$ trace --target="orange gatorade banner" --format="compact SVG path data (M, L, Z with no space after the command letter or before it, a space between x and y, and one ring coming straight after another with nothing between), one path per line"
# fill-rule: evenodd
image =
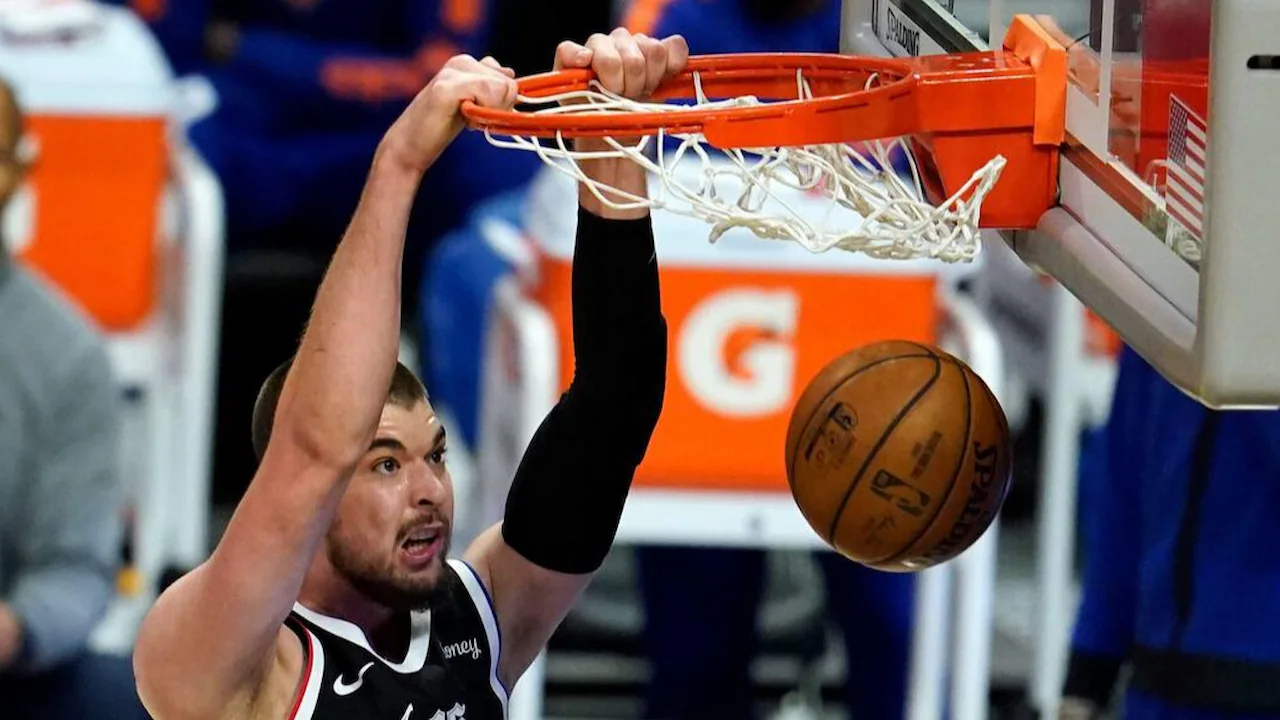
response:
M37 152L27 188L32 209L27 238L15 239L20 257L49 277L105 328L120 331L134 327L149 315L157 297L157 236L162 194L167 176L167 151L164 118L150 117L32 114L28 118L27 130Z
M939 318L934 274L850 274L846 272L785 271L756 267L714 267L663 262L661 273L663 309L669 326L669 369L664 411L636 481L639 486L692 489L785 491L784 442L793 403L812 377L832 359L860 345L889 338L934 342ZM543 254L535 297L552 316L560 339L559 358L562 388L571 381L573 369L569 260Z

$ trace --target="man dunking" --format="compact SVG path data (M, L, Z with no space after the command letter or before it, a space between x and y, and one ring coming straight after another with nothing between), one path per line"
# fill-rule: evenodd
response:
M572 282L576 378L534 436L510 489L504 521L486 532L458 559L446 560L453 512L452 485L444 462L445 434L417 378L396 362L400 324L400 265L410 207L421 176L463 127L458 105L467 98L489 107L511 107L516 99L512 73L491 59L452 59L387 132L372 164L363 195L315 300L311 320L294 360L268 378L259 399L253 435L261 456L256 475L212 557L161 595L141 629L135 653L139 692L156 718L348 718L354 720L478 720L504 717L507 693L551 636L610 549L635 469L643 457L663 403L667 344L648 212L612 210L582 191ZM688 48L680 36L657 40L621 30L557 48L556 67L593 67L607 89L642 98L687 63ZM588 175L632 194L647 191L643 170L626 159L583 163Z

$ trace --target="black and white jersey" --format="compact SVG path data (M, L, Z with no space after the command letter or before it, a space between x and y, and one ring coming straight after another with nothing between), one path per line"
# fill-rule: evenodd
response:
M490 597L472 568L460 560L449 559L444 567L445 599L429 611L412 614L410 648L401 662L392 662L375 653L361 629L348 621L326 616L296 604L285 625L298 635L304 648L304 679L294 703L291 720L488 720L505 718L508 697L496 674L501 651L500 634Z

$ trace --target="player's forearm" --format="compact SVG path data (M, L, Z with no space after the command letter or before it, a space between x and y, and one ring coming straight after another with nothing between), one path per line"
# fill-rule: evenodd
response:
M584 205L580 208L572 277L572 289L575 380L571 391L589 402L588 410L609 416L622 410L617 403L652 404L655 392L660 405L666 365L666 328L661 309L658 268L650 218L612 219L601 216Z
M587 176L595 180L602 187L612 187L634 196L643 197L647 195L647 172L634 161L626 159L583 160L580 165ZM579 184L579 202L582 207L597 216L607 219L640 219L648 214L648 208L641 208L622 210L614 208L602 201L584 184ZM600 140L579 140L576 147L582 151L590 151L608 149ZM615 194L602 191L606 199L618 203L630 201Z
M527 449L508 496L503 532L507 544L531 563L548 570L578 575L595 571L612 544L636 468L642 460L661 411L665 389L667 354L666 323L661 313L658 274L649 219L604 220L584 207L580 213L572 279L575 374L572 385L541 425Z
M421 174L397 163L393 151L385 147L378 151L360 202L319 289L309 323L280 402L274 434L285 434L314 458L344 466L355 462L368 446L377 425L398 354L401 299L401 265L408 217Z

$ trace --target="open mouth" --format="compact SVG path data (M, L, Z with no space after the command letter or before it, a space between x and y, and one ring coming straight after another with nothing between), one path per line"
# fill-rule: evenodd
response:
M430 560L438 554L443 544L443 528L439 525L428 525L419 527L411 531L401 545L402 550L412 561L423 561Z

